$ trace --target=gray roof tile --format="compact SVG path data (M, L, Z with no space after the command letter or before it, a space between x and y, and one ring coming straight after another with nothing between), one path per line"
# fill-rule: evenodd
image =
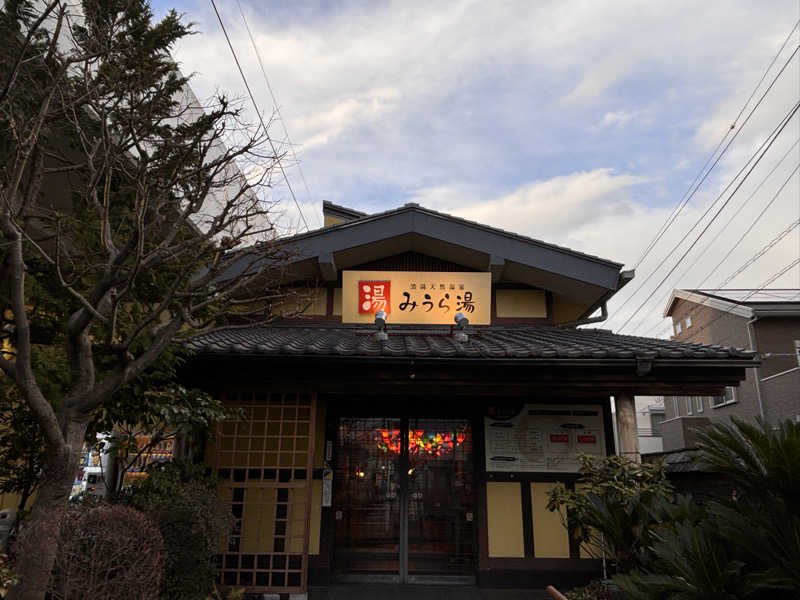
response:
M199 353L262 355L266 356L419 357L510 359L625 359L667 360L754 359L755 353L741 349L621 335L598 329L561 329L549 326L485 327L470 327L468 341L459 343L451 333L449 327L397 327L389 329L388 340L379 340L374 329L367 327L336 324L316 324L312 325L279 325L259 327L222 329L200 335L187 342L188 348Z

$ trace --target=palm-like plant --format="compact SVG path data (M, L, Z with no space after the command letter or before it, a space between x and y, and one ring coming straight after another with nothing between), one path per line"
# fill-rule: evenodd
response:
M800 597L800 425L787 421L773 430L761 421L756 426L734 418L731 424L716 424L698 437L702 463L707 467L728 477L736 492L729 498L720 498L705 505L705 516L695 523L675 512L676 520L657 531L641 570L616 578L618 585L634 599L692 600L697 599L795 599Z

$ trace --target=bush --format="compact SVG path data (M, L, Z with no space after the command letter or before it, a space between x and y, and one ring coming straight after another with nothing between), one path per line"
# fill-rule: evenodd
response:
M763 423L756 426L734 419L732 425L717 424L700 435L701 460L710 468L729 477L737 488L734 497L721 497L706 504L699 516L689 517L686 511L672 510L673 521L665 520L644 557L641 568L615 580L632 600L712 600L716 599L769 600L795 599L800 597L800 469L800 425L787 421L774 430Z
M167 555L164 577L159 596L166 600L195 600L206 597L213 592L215 574L214 555L219 553L220 544L232 527L232 518L229 508L218 499L216 479L205 475L203 467L182 461L151 466L148 470L149 477L123 490L120 501L141 511L151 518L159 529L164 540Z
M149 600L161 583L165 553L161 534L152 522L140 512L123 506L80 504L69 506L53 517L62 520L58 551L48 590L48 597L54 600L117 600L122 597L131 600ZM38 533L32 529L23 530L18 543L22 546Z
M567 526L571 536L591 552L604 548L611 561L611 567L617 572L625 573L638 566L642 551L649 545L653 531L659 526L660 515L664 512L664 504L672 495L673 489L665 477L663 467L660 463L650 464L637 464L618 456L600 457L580 455L581 465L579 479L574 489L568 489L561 483L550 491L548 509L554 511L564 507L567 515Z

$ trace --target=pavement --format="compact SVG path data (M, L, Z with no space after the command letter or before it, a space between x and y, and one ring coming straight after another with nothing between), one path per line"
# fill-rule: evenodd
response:
M310 588L307 600L544 600L550 598L543 590L485 589L471 586L435 585L368 584L358 585L334 585L317 588Z

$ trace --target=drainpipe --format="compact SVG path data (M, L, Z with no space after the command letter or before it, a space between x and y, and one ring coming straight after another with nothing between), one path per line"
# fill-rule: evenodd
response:
M583 325L601 322L605 321L608 317L607 304L605 301L600 305L601 313L598 317L590 317L570 322L561 323L556 326L559 328L571 328Z
M755 367L755 387L761 420L765 419L765 415L761 391L760 378L760 367ZM756 351L756 346L754 342L755 338L753 324L760 318L755 314L752 319L748 320L746 324L750 348L751 351Z

